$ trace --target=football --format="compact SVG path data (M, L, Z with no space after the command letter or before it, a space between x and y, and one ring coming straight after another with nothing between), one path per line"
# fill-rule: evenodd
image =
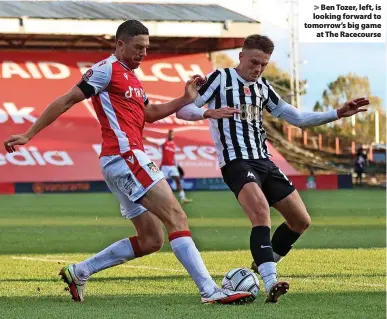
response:
M257 276L250 270L246 268L236 268L229 271L225 276L222 282L222 287L234 291L247 291L251 292L255 299L258 294L260 289L260 285Z

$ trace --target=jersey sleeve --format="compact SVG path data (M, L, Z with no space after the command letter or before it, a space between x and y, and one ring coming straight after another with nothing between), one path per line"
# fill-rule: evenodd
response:
M264 78L262 78L262 81L267 90L267 94L266 98L263 102L263 105L269 113L275 117L279 117L282 111L282 107L283 103L286 103L281 97L274 89L270 83Z
M112 68L112 64L105 60L94 65L87 71L83 75L80 81L77 85L81 90L84 94L86 98L90 98L92 96L96 95L105 90L109 83L111 78Z
M220 82L221 74L219 70L215 70L215 71L211 73L206 76L206 82L202 85L198 91L198 95L194 102L195 106L201 107L203 106L212 100L215 96L218 90L217 90L220 86Z

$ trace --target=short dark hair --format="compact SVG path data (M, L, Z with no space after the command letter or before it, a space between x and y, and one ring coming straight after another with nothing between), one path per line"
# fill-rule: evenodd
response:
M274 50L274 44L272 40L266 36L263 36L258 34L254 34L249 36L244 40L243 49L258 49L262 51L267 54L271 54Z
M149 31L148 30L140 21L136 20L128 20L124 22L118 27L118 28L116 32L116 41L120 40L125 41L126 41L131 37L133 37L139 35L149 35Z

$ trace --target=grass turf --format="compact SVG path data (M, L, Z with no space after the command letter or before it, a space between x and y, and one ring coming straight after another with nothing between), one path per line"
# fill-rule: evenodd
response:
M72 303L64 284L58 281L57 273L63 265L83 259L121 238L135 233L130 223L120 217L117 201L109 194L28 195L0 196L0 318L141 318L251 318L255 317L278 318L385 318L385 192L374 190L341 190L337 191L309 191L301 194L312 217L312 226L290 254L278 267L280 278L290 280L291 292L276 305L263 305L264 293L253 303L247 306L201 306L195 286L170 251L169 244L163 248L163 252L142 258L97 274L88 283L86 302L82 305ZM195 200L193 204L185 206L193 235L210 271L219 283L226 271L235 267L248 266L252 260L248 251L249 235L249 222L230 192L196 192L188 194ZM274 211L272 217L273 225L278 225L283 221Z

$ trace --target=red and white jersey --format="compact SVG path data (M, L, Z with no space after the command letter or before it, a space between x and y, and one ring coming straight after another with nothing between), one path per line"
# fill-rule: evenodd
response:
M145 107L149 102L141 84L131 69L118 60L113 54L112 56L96 64L84 74L78 85L87 98L92 97L92 102L101 126L103 142L100 156L113 155L117 155L125 153L132 149L137 149L144 150L142 139L142 133L145 122Z
M173 141L171 141L167 140L162 146L162 161L161 166L171 166L176 165L175 159L176 147L176 143Z

